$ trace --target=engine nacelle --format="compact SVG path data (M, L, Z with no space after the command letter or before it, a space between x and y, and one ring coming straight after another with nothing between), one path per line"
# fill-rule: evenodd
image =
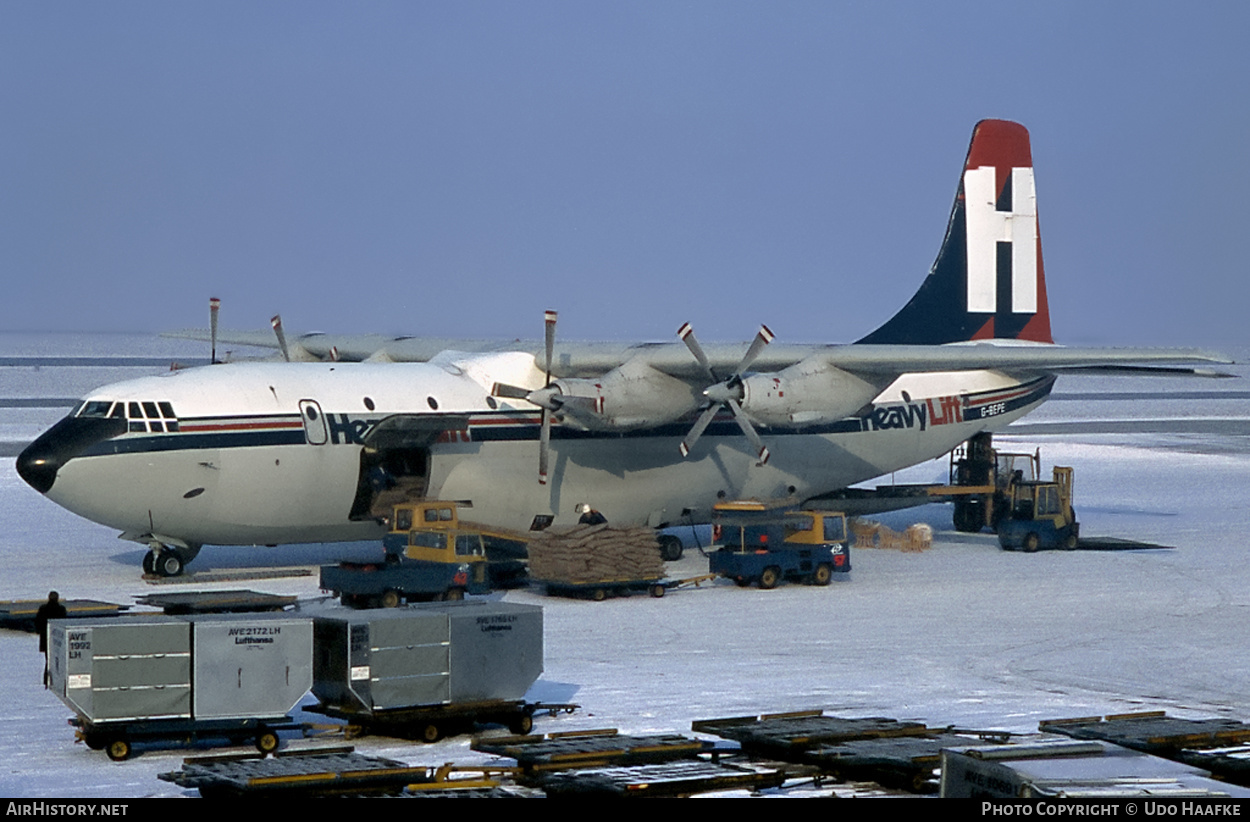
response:
M844 418L858 411L880 394L890 380L878 384L832 366L819 355L802 361L775 374L753 374L742 379L742 408L752 420L767 426L796 427L831 422Z
M560 412L590 430L623 430L660 425L674 421L698 408L703 400L697 389L684 381L667 375L648 366L631 360L598 379L557 379L551 384L558 392L552 399Z

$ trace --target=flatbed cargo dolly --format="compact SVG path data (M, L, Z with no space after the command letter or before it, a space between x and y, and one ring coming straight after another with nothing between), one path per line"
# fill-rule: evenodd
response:
M277 720L199 720L178 718L119 721L97 724L77 715L67 721L75 730L75 736L93 750L102 750L114 761L124 761L132 755L134 743L171 742L194 742L207 739L226 738L233 744L243 744L249 739L263 755L277 751L280 743L278 733L284 731L298 731L302 734L305 727L288 716Z
M664 597L665 586L663 578L650 579L608 579L585 581L555 580L533 580L536 584L541 585L546 595L588 599L598 602L611 597L627 597L635 593L647 593L654 597Z
M348 722L344 735L350 739L374 733L431 743L448 736L471 731L476 724L498 724L506 726L513 734L527 735L533 727L533 716L538 713L555 714L561 712L571 713L581 706L574 704L533 703L522 701L490 700L486 701L440 705L431 705L389 710L376 710L369 713L350 711L323 705L314 706L307 709Z

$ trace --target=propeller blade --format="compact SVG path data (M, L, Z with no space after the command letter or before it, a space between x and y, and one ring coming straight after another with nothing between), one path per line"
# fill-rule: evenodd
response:
M290 362L290 355L284 333L282 327L282 321L280 315L275 315L271 320L271 325L276 335L281 350L286 361Z
M216 349L218 326L218 314L220 306L220 300L214 297L210 299L210 329L211 351L210 364L217 364Z
M682 441L679 447L682 456L686 457L721 407L718 403L713 403L704 410L690 431Z
M742 361L737 368L735 373L740 377L758 357L763 350L775 338L773 333L766 325L762 325L759 331L749 347Z
M687 322L679 328L677 333L695 358L703 368L709 378L712 382L716 382L716 377L711 368L707 357L694 335L692 326Z
M542 412L542 420L540 438L539 469L539 485L546 485L548 478L549 449L551 426L551 418L552 412L545 408Z
M759 466L767 463L770 454L744 412L736 402L727 402L726 404L733 413L736 422L752 446L756 448Z
M551 371L553 358L557 318L557 312L553 310L546 310L545 315L545 363L546 383L549 385L551 381Z

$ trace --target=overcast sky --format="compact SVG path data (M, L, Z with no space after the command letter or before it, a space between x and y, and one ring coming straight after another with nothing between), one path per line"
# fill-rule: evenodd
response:
M223 298L223 326L256 329L281 310L287 329L537 338L544 308L559 309L562 338L667 339L688 319L705 340L748 339L764 321L785 341L851 341L880 324L912 295L938 251L973 124L986 116L1018 120L1031 130L1054 337L1063 343L1245 344L1250 230L1250 3L1229 3L554 2L1 2L0 16L0 329L162 330L206 324L208 297Z

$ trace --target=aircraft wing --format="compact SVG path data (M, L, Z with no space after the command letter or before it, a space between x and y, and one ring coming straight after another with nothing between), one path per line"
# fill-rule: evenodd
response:
M773 344L753 361L751 371L774 372L815 357L829 365L851 373L880 376L920 372L987 370L1073 372L1094 369L1124 373L1175 374L1216 377L1229 375L1196 366L1203 364L1232 364L1232 359L1196 348L1073 347L1049 344L1008 344L987 342L937 345L882 344ZM515 351L530 353L541 360L544 349L543 341L424 337L390 337L383 335L336 335L313 333L290 338L291 349L303 360L426 362L446 350L470 354ZM561 342L556 343L552 364L553 377L594 377L632 360L679 379L700 379L705 372L680 342ZM730 377L748 349L746 343L708 344L704 348L710 367L718 377ZM232 331L219 334L219 343L278 349L272 331ZM209 340L206 330L189 330L167 334L176 337Z

